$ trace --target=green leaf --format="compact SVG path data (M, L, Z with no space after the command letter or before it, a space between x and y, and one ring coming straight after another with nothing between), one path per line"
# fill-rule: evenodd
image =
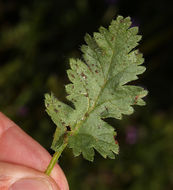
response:
M83 60L77 59L70 59L70 68L67 72L69 78L72 83L66 85L66 90L68 94L67 99L72 102L74 108L56 99L53 94L45 96L46 110L54 122L57 126L52 146L53 150L58 151L58 148L64 143L68 143L68 147L72 148L75 156L82 154L85 159L93 161L94 157L94 149L98 151L104 158L108 157L113 159L118 152L119 148L115 140L116 133L113 127L107 123L102 119L111 118L121 119L123 114L129 115L133 113L133 109L132 105L143 105L145 104L142 98L147 95L147 91L140 87L129 85L126 83L137 79L137 76L145 71L145 67L141 65L144 60L141 53L135 49L142 36L136 34L138 33L138 27L131 27L131 22L129 17L125 18L118 16L116 20L113 20L108 30L101 26L98 33L94 33L93 37L87 34L85 38L87 45L83 45L81 49L83 53Z

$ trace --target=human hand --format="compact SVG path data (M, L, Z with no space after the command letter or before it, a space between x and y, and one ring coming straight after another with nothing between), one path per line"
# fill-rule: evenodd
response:
M48 152L39 144L18 127L18 126L4 115L0 112L0 190L60 190L69 190L68 184L64 174L60 167L57 164L52 171L51 178L43 173L47 167L51 158Z

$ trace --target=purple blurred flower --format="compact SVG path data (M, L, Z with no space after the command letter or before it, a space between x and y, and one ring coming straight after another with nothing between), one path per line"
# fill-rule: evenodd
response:
M136 127L132 126L128 126L126 130L126 143L131 144L135 144L137 142L138 136L138 131Z
M27 115L28 113L28 108L25 106L23 106L19 108L18 111L18 115L23 116L23 117Z
M115 4L119 1L117 0L106 0L104 1L108 4Z

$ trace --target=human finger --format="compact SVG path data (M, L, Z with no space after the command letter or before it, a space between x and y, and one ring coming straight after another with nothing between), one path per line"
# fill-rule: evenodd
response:
M51 159L51 157L49 153L37 142L28 135L23 131L12 121L4 115L5 114L0 113L0 161L8 162L26 166L30 167L43 172L47 167ZM60 165L56 165L53 170L51 174L51 176L57 183L61 190L67 190L69 189L67 181L63 172L59 166Z

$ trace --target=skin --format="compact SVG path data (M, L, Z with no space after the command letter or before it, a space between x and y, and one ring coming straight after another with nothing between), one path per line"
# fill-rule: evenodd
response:
M0 112L0 190L8 190L11 185L16 181L20 179L27 178L38 178L44 181L44 180L48 182L52 186L53 190L69 190L68 184L64 174L59 165L56 165L53 170L50 177L44 174L44 172L48 165L51 159L50 154L38 143L23 131L12 121Z

